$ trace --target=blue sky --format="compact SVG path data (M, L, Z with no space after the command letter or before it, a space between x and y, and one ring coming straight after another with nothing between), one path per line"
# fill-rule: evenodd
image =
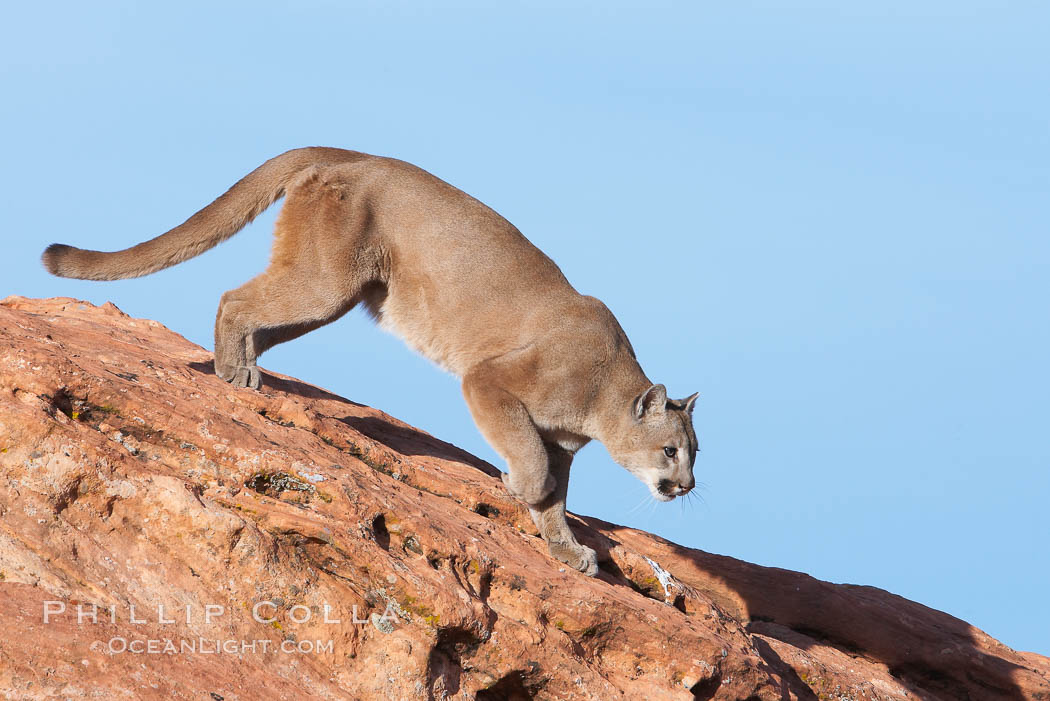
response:
M696 468L705 504L642 505L646 490L594 444L579 454L570 491L570 509L655 532L683 544L837 581L875 585L966 619L1015 648L1049 653L1050 426L1050 202L1050 6L1039 2L962 2L568 3L287 3L21 3L7 8L0 36L3 152L0 203L5 229L2 295L75 296L155 319L209 348L218 296L264 269L275 208L230 242L192 262L137 281L90 283L49 278L36 262L44 245L55 241L103 249L123 248L178 224L268 157L303 144L346 147L410 160L487 202L558 262L579 291L602 298L624 325L648 374L678 397L701 391L695 422L703 448ZM503 466L474 429L456 382L356 313L265 355L261 364L380 408Z

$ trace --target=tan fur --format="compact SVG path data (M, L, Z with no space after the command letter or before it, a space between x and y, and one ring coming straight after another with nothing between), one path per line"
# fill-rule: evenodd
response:
M218 376L239 386L261 386L256 360L266 349L333 321L361 302L382 326L400 335L414 349L461 378L464 396L481 433L508 462L507 488L528 505L554 557L592 576L598 570L594 551L576 542L565 518L565 496L572 455L593 438L605 444L613 458L645 482L656 499L671 500L694 487L692 468L697 446L690 419L696 395L681 401L668 400L664 388L647 380L620 325L602 302L574 291L558 267L495 211L427 172L401 161L327 147L292 150L263 164L178 228L124 251L106 253L53 245L44 252L43 264L55 275L100 280L146 275L193 257L227 239L282 195L287 198L277 221L271 264L263 274L222 296L215 322L215 365Z

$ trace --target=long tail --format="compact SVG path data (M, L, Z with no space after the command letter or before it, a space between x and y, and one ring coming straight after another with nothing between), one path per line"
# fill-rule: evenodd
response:
M363 154L334 148L311 147L292 150L269 160L237 182L226 192L180 225L150 240L120 251L108 252L81 249L61 244L52 244L42 254L42 263L52 274L63 277L93 280L111 280L139 277L170 267L201 254L234 235L283 195L286 187L302 170L313 165L362 159Z

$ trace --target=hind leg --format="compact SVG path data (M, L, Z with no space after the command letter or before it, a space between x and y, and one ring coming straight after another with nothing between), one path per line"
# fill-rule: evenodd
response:
M351 309L357 301L356 295L344 291L328 289L324 282L315 280L305 285L302 276L269 270L244 285L223 295L216 318L215 333L215 369L218 376L236 386L258 389L262 383L256 360L264 351L281 342L292 339L337 319Z
M255 360L268 348L331 322L343 315L357 303L369 283L382 283L377 253L368 247L368 213L356 211L363 205L346 199L342 191L323 182L316 172L290 188L276 224L272 262L267 270L244 285L224 294L220 302L215 325L215 367L217 376L237 386L259 388L261 379Z
M260 383L257 368L253 373L249 365L246 344L248 332L238 313L238 307L243 307L235 297L239 294L245 294L251 291L251 282L241 287L224 293L221 298L215 321L215 358L214 363L216 375L222 379L240 386L251 386L257 389Z

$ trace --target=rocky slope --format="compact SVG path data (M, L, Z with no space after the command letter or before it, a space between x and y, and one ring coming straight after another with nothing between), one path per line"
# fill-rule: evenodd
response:
M495 468L390 416L287 377L266 373L262 392L231 388L212 374L210 354L153 321L130 318L111 305L97 307L69 299L9 298L0 304L0 621L0 694L6 698L253 699L690 699L1050 699L1050 659L1014 651L960 620L871 587L829 584L795 572L766 568L682 547L652 535L580 516L577 530L604 560L599 578L590 579L549 559L524 509L506 496Z

